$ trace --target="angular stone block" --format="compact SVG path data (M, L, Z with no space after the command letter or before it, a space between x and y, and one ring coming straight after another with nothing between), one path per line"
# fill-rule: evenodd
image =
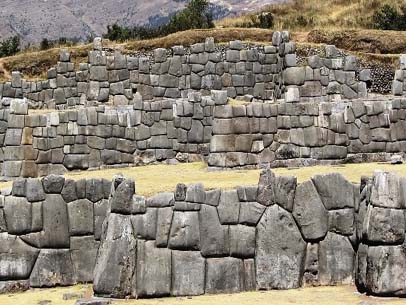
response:
M138 241L137 246L137 260L136 294L138 298L143 297L157 297L168 296L171 291L171 250L160 248L154 248L154 241Z
M327 234L328 228L328 213L323 204L312 182L308 181L297 186L293 209L293 216L297 222L302 233L306 241L313 241L321 239Z
M170 249L187 250L200 250L200 235L198 213L196 212L181 212L175 211L170 232L168 245Z
M205 259L201 256L200 252L196 252L172 251L172 283L171 294L174 296L191 296L200 295L204 294L205 278L205 266L206 268Z
M71 237L70 241L71 245L71 254L75 277L75 281L81 283L89 283L93 281L93 275L100 242L96 241L93 236L85 236L81 237Z
M93 235L94 231L94 207L93 202L86 199L81 199L74 201L67 204L68 209L69 225L69 231L71 236Z
M206 278L205 292L209 294L228 293L235 293L240 292L244 290L244 270L243 261L235 258L226 257L224 258L211 258L206 260L207 265Z
M255 255L255 246L256 230L254 227L250 227L242 225L232 225L229 230L230 238L230 255L234 257L241 258L253 258Z
M172 207L167 207L163 208L159 208L157 212L157 222L156 237L155 246L158 247L167 247L168 244L169 234L171 227L173 216L173 211Z
M66 249L42 249L35 264L30 277L30 286L36 288L62 286L70 286L75 284L75 279L72 260L71 257L70 250Z
M26 200L26 198L22 197L6 196L5 199L4 213L8 231L10 234L19 235L31 232L32 216L32 207L31 203Z
M223 190L221 192L219 204L217 208L221 224L238 224L239 215L240 211L240 204L237 192L236 190Z
M256 276L258 289L288 289L300 287L301 281L301 277L306 249L306 244L303 240L300 232L294 221L293 216L277 205L273 205L272 207L268 207L261 219L257 227L256 246Z

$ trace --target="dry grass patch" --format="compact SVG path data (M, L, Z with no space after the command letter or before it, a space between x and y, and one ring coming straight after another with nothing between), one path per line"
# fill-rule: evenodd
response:
M136 190L139 195L150 196L160 192L174 191L177 184L182 183L188 184L200 182L203 183L206 189L233 189L240 185L257 185L261 170L239 170L209 171L204 163L197 162L195 163L186 163L175 165L166 165L162 164L137 167L117 168L90 171L68 172L65 177L77 180L84 178L101 178L112 179L113 175L121 174L136 181ZM362 164L349 164L337 166L319 166L295 168L284 168L272 169L277 175L294 176L298 177L298 182L303 182L318 174L337 173L342 173L350 182L359 183L362 176L372 176L375 170L392 171L398 173L399 175L406 176L406 164L393 166L387 163L364 163ZM0 184L0 189L11 187L12 182L4 182Z

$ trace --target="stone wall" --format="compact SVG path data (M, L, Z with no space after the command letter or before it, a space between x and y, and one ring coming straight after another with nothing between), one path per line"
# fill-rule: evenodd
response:
M231 41L226 48L215 45L213 38L209 38L203 43L194 44L188 49L181 46L176 46L170 49L155 49L150 56L142 55L124 55L117 51L113 52L103 49L101 39L95 39L93 50L89 52L87 63L80 63L77 72L68 51L62 50L56 67L49 70L47 74L47 80L39 81L25 81L19 72L13 72L11 81L0 85L0 98L4 97L2 108L9 106L9 98L20 98L25 97L30 100L31 108L41 108L63 109L79 105L97 105L107 103L117 105L134 104L140 94L144 100L164 97L171 98L186 97L191 90L208 93L212 90L226 90L229 97L234 98L238 97L250 101L272 101L283 98L288 102L307 101L326 101L339 98L355 99L366 96L366 82L369 78L369 70L358 70L356 58L352 56L342 57L333 46L327 46L326 51L327 57L323 59L317 56L309 58L309 66L297 67L295 42L289 42L289 32L274 32L271 46L248 46L239 41Z
M64 286L93 281L93 271L102 233L102 224L109 210L108 202L111 186L111 182L104 179L86 179L75 181L58 176L51 175L40 179L19 179L14 182L11 190L2 190L0 197L0 292L14 291L31 287L47 287Z
M114 107L103 105L62 111L40 112L28 112L28 104L18 100L12 100L10 108L0 110L0 161L3 177L35 177L55 173L61 174L67 171L92 169L113 166L143 165L158 162L174 163L204 160L213 168L264 167L302 166L306 165L390 160L391 155L406 152L406 138L403 131L406 123L406 100L401 98L360 100L319 103L267 103L227 104L227 91L213 91L211 97L193 93L186 99L167 99L151 101L135 100L134 105Z
M406 150L404 133L406 101L402 99L388 99L372 100L345 101L330 103L300 103L252 104L234 106L230 105L216 106L214 111L213 126L213 135L210 142L210 153L208 157L208 166L225 168L247 166L269 165L273 167L310 165L320 163L380 161L388 160L391 153L402 153Z
M393 95L398 96L405 96L406 94L406 55L401 55L399 59L400 61L400 69L395 71L394 82L393 80L392 91Z
M53 175L38 179L17 179L10 190L3 190L0 199L0 292L33 287L67 286L82 282L93 282L95 295L118 298L135 297L187 296L218 293L231 293L250 290L291 289L307 286L350 284L355 283L360 291L383 296L406 296L406 255L404 250L406 201L403 190L406 178L378 171L373 178L363 178L360 185L352 184L339 174L318 175L300 184L294 177L277 177L269 170L263 170L258 185L240 187L230 190L205 190L203 184L177 185L175 192L160 193L148 198L136 195L133 181L117 175L112 182L102 179L85 179L76 181Z

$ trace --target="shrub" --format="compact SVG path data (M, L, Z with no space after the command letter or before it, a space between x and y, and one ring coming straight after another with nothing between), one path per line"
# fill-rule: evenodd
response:
M181 11L172 16L167 24L154 28L143 26L139 26L129 27L121 26L116 23L107 27L107 33L103 36L106 38L113 41L122 41L130 39L148 39L166 35L180 31L192 29L196 29L213 28L214 26L212 15L210 12L210 6L208 0L190 0L186 7Z
M383 30L406 30L406 15L398 12L396 8L388 4L385 4L378 10L374 13L373 17L373 21L375 28Z
M16 35L1 42L0 43L0 57L5 57L14 55L18 52L20 51L20 37Z

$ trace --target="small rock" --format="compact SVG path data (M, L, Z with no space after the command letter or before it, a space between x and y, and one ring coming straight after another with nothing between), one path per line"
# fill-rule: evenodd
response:
M106 305L111 304L111 300L107 299L97 298L92 298L90 299L84 299L76 301L75 305Z
M81 293L67 293L63 295L63 300L70 300L79 299L83 298L83 294Z
M395 155L391 157L391 164L394 165L398 165L403 164L403 157L400 155Z

